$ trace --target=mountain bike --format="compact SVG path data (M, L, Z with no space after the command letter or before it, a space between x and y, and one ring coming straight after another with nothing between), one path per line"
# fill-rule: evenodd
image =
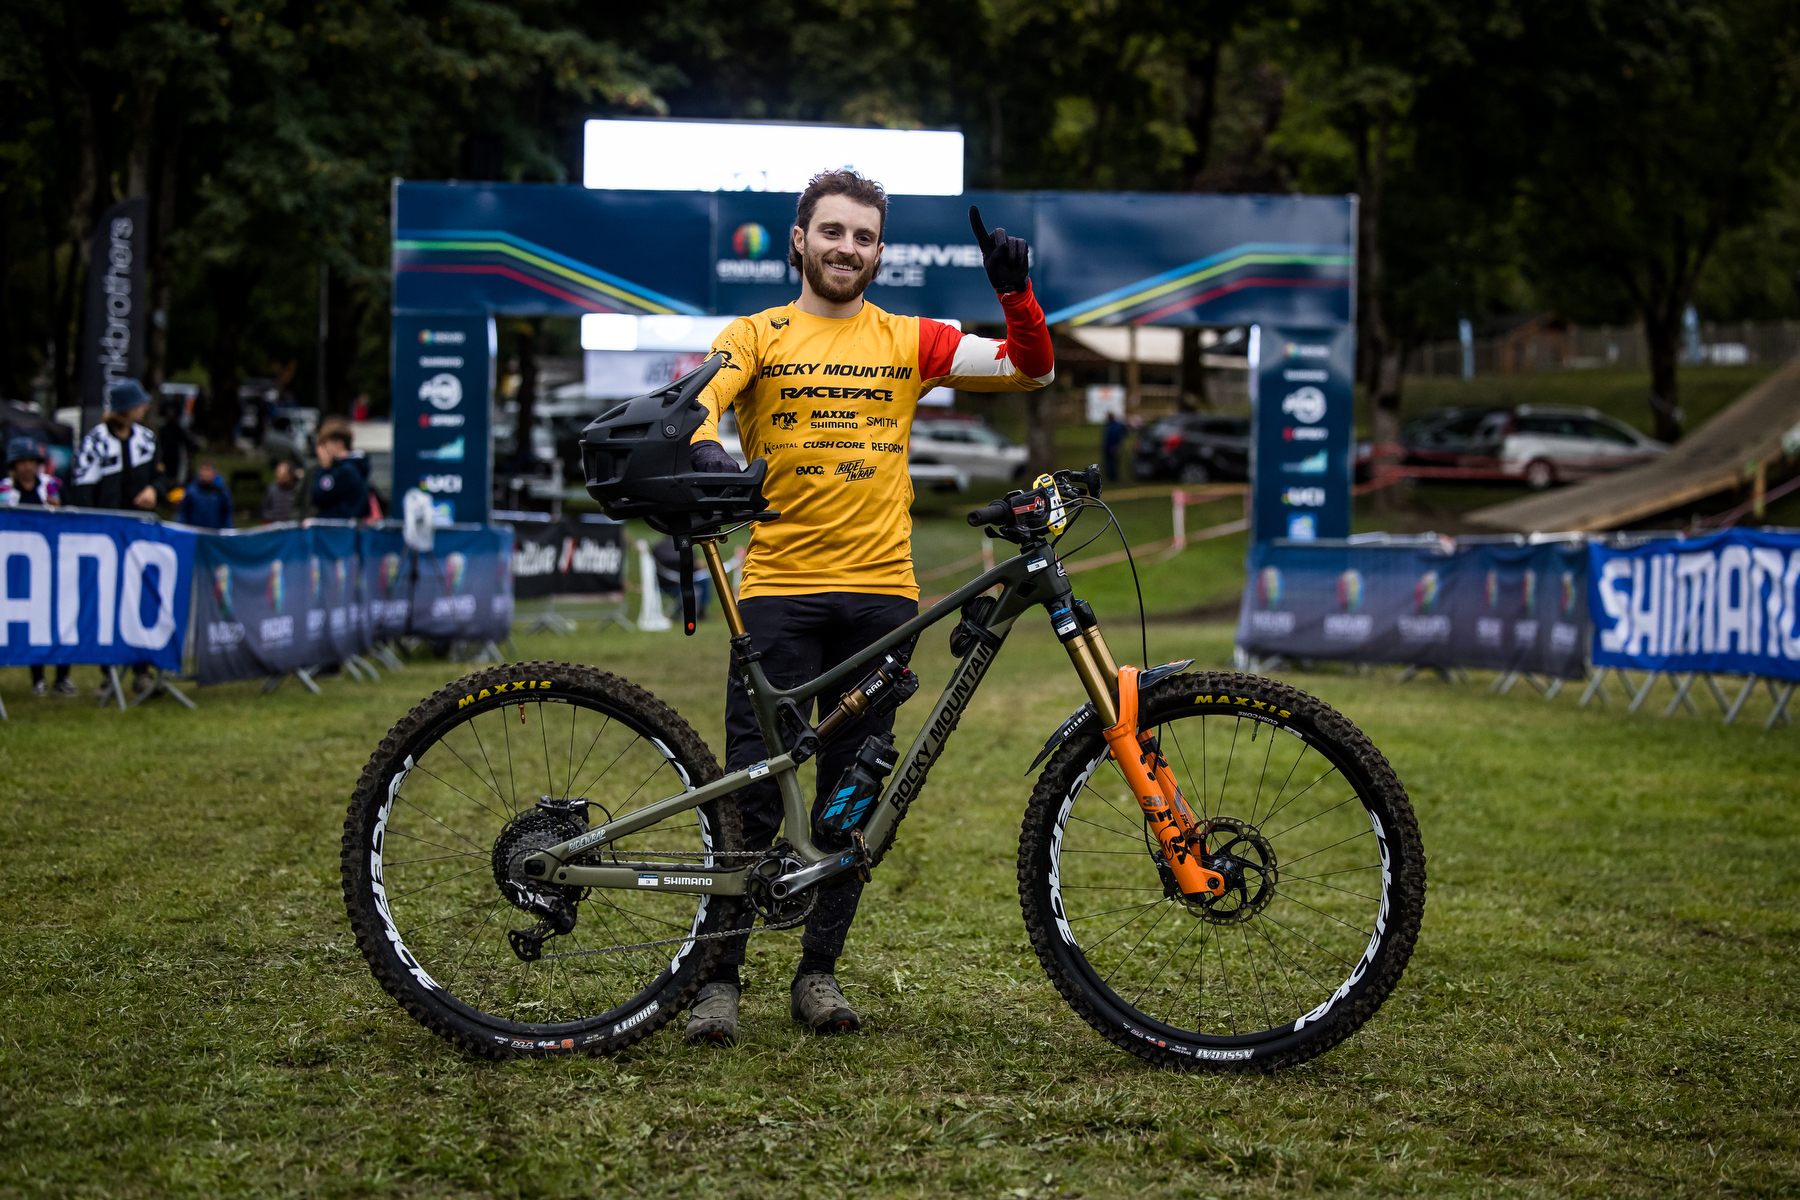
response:
M1024 812L1016 874L1025 927L1043 970L1076 1013L1117 1046L1163 1067L1264 1072L1305 1061L1340 1043L1373 1015L1401 978L1422 921L1426 870L1417 823L1402 783L1370 740L1329 705L1268 677L1189 670L1191 659L1144 669L1117 665L1090 606L1075 598L1056 545L1082 511L1105 509L1098 470L1052 475L968 515L1019 550L841 665L787 691L770 685L737 611L717 546L733 529L694 532L721 602L737 670L747 680L768 755L728 774L685 720L643 688L590 666L537 662L498 666L461 678L420 703L386 735L364 770L347 813L342 849L344 895L358 944L382 987L425 1027L471 1052L495 1058L618 1051L648 1037L687 1009L727 940L802 923L827 879L877 870L974 694L1021 616L1042 606L1089 698L1052 733L1030 768L1045 764ZM854 716L903 700L919 682L907 663L921 633L953 617L954 670L905 753L864 755L864 785L834 796L820 818L848 837L848 850L822 850L797 769ZM746 850L733 792L767 776L780 786L786 837L766 850Z

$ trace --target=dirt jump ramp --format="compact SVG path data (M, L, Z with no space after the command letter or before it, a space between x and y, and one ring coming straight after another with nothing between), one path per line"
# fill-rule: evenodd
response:
M1800 359L1796 359L1750 390L1655 461L1586 482L1475 511L1466 518L1471 524L1504 531L1599 531L1615 529L1744 484L1759 462L1773 465L1785 457L1800 454Z

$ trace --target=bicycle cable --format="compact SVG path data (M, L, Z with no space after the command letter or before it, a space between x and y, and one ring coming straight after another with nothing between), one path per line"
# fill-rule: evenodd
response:
M1147 670L1149 663L1149 657L1147 649L1147 620L1140 582L1128 538L1112 509L1102 500L1092 497L1091 502L1098 505L1106 511L1111 519L1109 524L1117 529L1131 570L1138 603L1140 618L1140 640L1142 660Z

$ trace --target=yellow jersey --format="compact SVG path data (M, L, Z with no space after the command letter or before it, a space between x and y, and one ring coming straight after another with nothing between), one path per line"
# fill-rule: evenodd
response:
M718 421L727 408L735 408L744 455L769 461L764 495L781 518L754 526L743 575L743 598L842 591L918 597L910 550L912 486L908 472L908 441L919 397L938 385L977 391L1032 390L1053 380L1053 352L1041 310L1029 288L1000 296L1008 320L1004 342L965 334L939 321L889 313L866 301L855 317L836 319L810 315L791 304L735 320L712 344L726 362L699 397L709 414L691 441L718 440Z

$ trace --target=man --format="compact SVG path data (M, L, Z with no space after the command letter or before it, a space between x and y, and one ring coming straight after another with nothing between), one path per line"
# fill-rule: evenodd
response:
M53 507L60 505L59 482L55 477L42 473L47 451L43 445L31 437L14 435L7 444L7 475L0 479L0 507L25 506ZM60 696L77 696L78 690L70 678L71 667L66 663L56 666L55 693ZM43 665L30 665L32 696L41 698L49 694Z
M312 498L314 515L323 518L356 520L366 516L368 507L367 459L352 453L353 437L350 425L339 418L323 423L314 445L320 466L313 483Z
M799 199L788 259L803 277L798 301L732 322L712 346L726 360L700 397L710 414L692 438L692 460L699 471L738 471L718 440L717 419L734 406L746 454L770 462L763 493L782 519L753 529L743 576L739 609L772 684L790 688L849 658L918 613L911 557L907 444L919 395L938 385L981 391L1037 389L1053 379L1051 340L1028 278L1028 249L1022 240L976 226L988 274L1007 318L1005 342L967 336L937 321L889 314L863 299L880 268L888 198L879 185L845 169L816 175ZM862 887L851 874L824 889L801 937L803 954L790 990L790 1015L816 1032L851 1031L861 1024L834 977ZM728 1044L736 1039L744 944L735 940L697 999L687 1029L688 1040ZM731 672L727 690L727 769L745 767L767 756L743 682ZM828 793L868 735L892 729L893 716L854 722L819 754L815 820ZM770 846L783 817L779 791L770 779L737 792L749 848ZM845 845L815 834L823 847Z
M1117 413L1108 411L1103 428L1102 447L1105 478L1107 482L1118 482L1120 473L1119 466L1120 451L1130 429Z
M190 483L177 507L175 519L180 523L201 528L218 529L231 529L235 524L232 497L229 488L219 479L213 462L202 462L198 468L196 478Z
M152 399L136 379L125 377L111 384L105 391L106 410L102 421L87 432L77 450L68 502L74 506L103 509L152 511L168 492L155 432L143 423ZM132 665L136 693L142 694L153 686L147 662ZM107 681L100 688L104 694L111 686Z

